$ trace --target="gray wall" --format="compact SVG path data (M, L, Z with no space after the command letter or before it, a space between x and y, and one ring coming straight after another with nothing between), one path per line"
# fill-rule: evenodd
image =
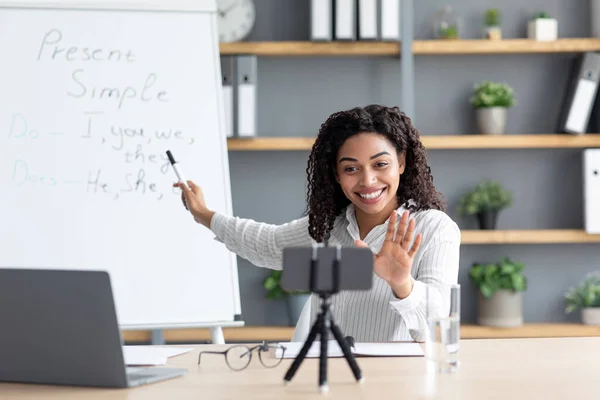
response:
M536 55L437 56L415 56L416 115L412 116L422 135L477 133L468 99L474 83L483 79L506 81L516 89L517 106L509 111L507 133L554 133L573 54ZM499 229L582 229L581 150L511 150L432 150L429 156L436 184L448 200L449 214L464 229L474 229L474 221L457 216L455 211L460 195L484 178L498 179L514 192L515 204L500 215ZM261 136L314 136L320 124L334 111L375 102L399 106L400 92L400 60L389 57L293 58L259 58L259 130ZM563 292L582 278L585 273L600 268L600 246L596 244L563 244L559 245L462 245L459 282L463 285L463 320L474 321L476 314L475 291L468 279L468 269L473 262L496 261L505 255L525 263L529 286L524 298L526 322L577 321L579 315L564 315ZM282 223L301 216L305 208L306 164L309 151L288 152L230 152L234 215L271 223ZM560 37L585 37L590 35L589 1L542 0L493 2L488 0L456 0L453 8L463 16L463 38L480 38L482 11L499 3L504 16L503 33L505 38L525 37L525 22L535 11L545 10L558 18ZM257 22L249 41L309 40L309 2L305 0L255 0L257 8ZM248 325L284 325L288 323L283 302L265 300L262 281L269 272L238 258L243 317ZM432 15L445 1L415 1L415 39L429 39Z

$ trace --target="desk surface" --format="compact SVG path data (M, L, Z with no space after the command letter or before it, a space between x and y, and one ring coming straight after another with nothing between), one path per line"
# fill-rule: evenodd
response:
M357 358L367 380L361 385L356 384L344 359L329 359L329 399L400 398L405 400L429 398L444 399L533 399L597 398L600 366L600 337L580 338L501 339L463 340L461 344L461 369L454 375L438 375L427 373L427 363L423 357L399 358ZM318 359L306 359L292 382L285 387L281 381L291 360L284 360L276 369L265 369L256 357L245 371L237 372L230 371L220 356L204 358L200 367L196 365L198 351L225 347L229 345L199 345L191 352L170 359L168 366L189 368L189 373L184 377L129 389L103 389L0 383L0 398L5 399L134 399L266 399L324 399L317 391L318 371Z

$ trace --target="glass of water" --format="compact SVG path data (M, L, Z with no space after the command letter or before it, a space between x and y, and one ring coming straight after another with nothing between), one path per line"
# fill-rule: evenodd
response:
M457 370L459 362L460 326L460 284L428 284L426 294L427 328L425 342L425 354L428 361L433 363L437 372L446 373L451 373Z

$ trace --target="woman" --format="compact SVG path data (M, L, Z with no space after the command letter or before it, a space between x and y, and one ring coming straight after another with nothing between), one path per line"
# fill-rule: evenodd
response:
M211 229L228 249L258 266L274 269L281 269L283 247L308 246L326 241L331 245L370 247L375 254L373 284L370 291L343 291L333 297L331 303L334 318L343 333L354 337L356 341L365 342L411 340L423 341L426 324L426 285L457 282L459 259L460 232L457 225L445 214L441 195L436 191L419 134L407 116L395 107L391 108L377 105L333 113L321 127L308 161L307 216L279 226L224 215L210 211L204 201L201 189L189 180L189 188L178 183L173 186L181 187L184 203L196 221ZM307 335L308 324L299 323L294 336L299 340ZM304 308L310 307L310 322L314 320L319 311L318 301L312 301ZM450 306L442 302L437 303L439 309Z

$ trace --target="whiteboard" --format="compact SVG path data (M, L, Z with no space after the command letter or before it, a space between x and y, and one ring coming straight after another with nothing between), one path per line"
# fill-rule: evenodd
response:
M182 205L179 189L171 187L177 179L164 153L170 149L187 179L192 179L202 187L208 206L215 211L231 214L231 194L214 0L170 1L88 2L0 2L0 224L0 267L105 270L110 273L119 322L123 329L206 326L234 320L241 313L236 258L207 228L196 224Z

